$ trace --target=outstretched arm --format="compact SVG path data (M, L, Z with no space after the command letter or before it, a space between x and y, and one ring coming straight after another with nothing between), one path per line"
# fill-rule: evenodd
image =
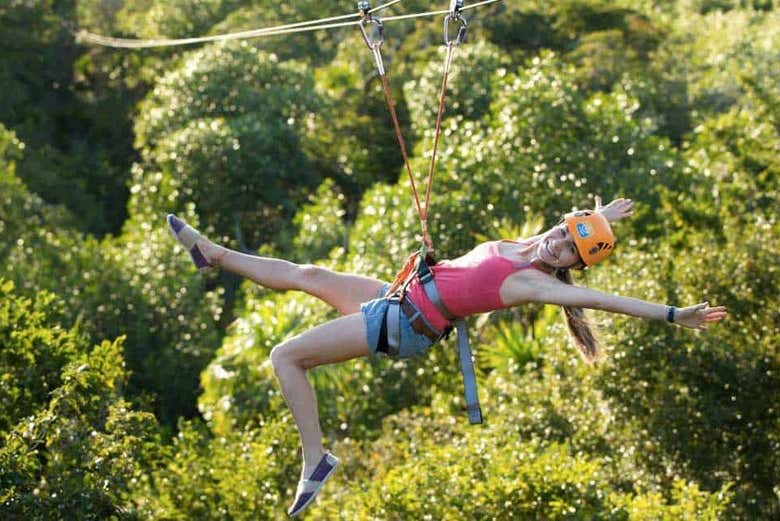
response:
M565 284L551 277L544 277L550 280L541 280L534 284L530 300L543 303L600 310L624 314L651 320L667 320L670 316L670 306L630 297L625 297L587 288ZM673 308L673 322L679 325L694 329L706 329L711 323L721 321L727 314L726 308L722 306L710 307L706 301L692 306L677 308Z

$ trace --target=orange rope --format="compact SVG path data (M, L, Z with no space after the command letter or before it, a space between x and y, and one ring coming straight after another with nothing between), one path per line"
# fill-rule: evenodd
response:
M450 42L447 46L447 54L445 62L445 69L439 99L431 163L430 163L426 190L425 205L421 206L419 195L410 165L407 151L400 127L388 80L386 74L380 75L384 93L391 115L407 173L409 177L412 190L422 227L422 234L423 242L428 249L433 251L433 245L428 231L427 224L429 213L430 198L440 135L449 73L454 46L454 42Z
M424 210L425 214L420 216L426 229L430 201L430 197L437 154L437 150L441 131L441 125L449 73L454 45L453 41L447 44L447 54L445 62L445 67L439 99L439 103L435 130L432 157L429 170Z
M387 103L389 107L404 162L410 181L419 216L423 222L423 240L426 246L433 247L425 225L425 220L426 216L421 207L419 196L413 174L410 165L407 151L400 127L400 126L386 73L381 76L383 88Z
M386 294L388 295L392 295L399 289L400 289L412 273L415 272L416 260L420 252L415 252L409 256L401 270L397 273Z
M400 126L388 79L382 61L381 51L382 35L382 23L377 20L376 24L379 30L379 41L369 37L362 25L360 26L365 40L373 54L375 58L385 97L391 116L404 163L410 182L422 229L422 239L426 257L434 252L433 244L428 231L428 220L431 194L442 121L449 73L456 41L446 38L449 16L445 21L445 36L447 48L443 78L439 99L432 154L428 175L424 206L421 205L420 199L415 180L410 164L407 150ZM409 266L412 262L412 255L394 281L393 286L397 284L403 273L409 271Z

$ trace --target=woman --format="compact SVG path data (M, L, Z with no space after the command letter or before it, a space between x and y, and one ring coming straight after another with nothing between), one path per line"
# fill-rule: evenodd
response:
M583 308L597 309L655 320L663 320L693 329L701 329L726 317L725 307L709 307L706 302L678 309L670 306L614 295L572 285L570 270L589 267L611 254L615 242L610 223L633 214L633 201L620 198L603 207L597 197L595 211L568 214L562 222L543 234L518 241L495 241L481 244L462 257L431 266L443 309L437 307L414 274L405 288L396 352L383 332L389 302L385 295L390 285L374 278L336 272L311 265L298 265L284 260L243 254L214 244L171 214L167 219L173 235L189 252L198 269L217 267L242 275L265 287L278 290L301 290L323 300L345 315L285 341L272 350L270 357L285 399L292 412L300 434L304 463L295 501L288 513L294 517L308 506L340 462L333 455L324 451L315 396L305 372L311 368L384 352L395 358L406 358L423 353L437 340L448 325L447 312L457 317L535 302L563 306L570 333L585 360L591 362L599 357L598 343L584 319Z

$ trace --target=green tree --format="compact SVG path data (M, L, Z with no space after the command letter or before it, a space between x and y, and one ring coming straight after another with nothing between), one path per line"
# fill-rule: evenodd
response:
M729 111L732 107L750 104L749 97L750 90L743 78L759 79L760 83L776 90L779 83L777 68L771 65L779 59L780 39L780 12L774 11L766 13L748 10L726 13L716 12L704 15L687 12L681 14L676 24L674 33L658 48L654 60L658 67L667 71L666 75L675 81L686 83L692 116L699 121L711 116Z
M139 38L148 39L173 39L200 36L208 33L232 11L238 8L243 2L236 0L206 0L194 2L183 0L166 1L156 0L129 0L122 3L121 9L118 13L121 27L136 33Z
M130 394L136 397L149 392L159 416L170 427L174 426L179 415L195 415L199 375L219 342L218 326L221 313L216 292L208 291L202 278L193 273L189 259L169 236L161 216L153 231L146 220L128 223L126 233L117 239L109 237L101 241L72 230L70 213L44 202L27 188L14 174L14 162L8 160L20 152L23 146L13 135L0 129L0 148L10 152L0 152L0 228L8 239L0 243L0 263L3 275L14 282L19 292L30 297L43 290L54 292L63 300L62 319L65 324L79 323L80 330L95 342L127 334L126 355L131 371Z
M664 324L615 317L608 344L623 347L600 375L600 385L632 428L625 430L625 443L639 448L640 463L656 476L681 476L695 481L711 491L731 481L735 493L729 508L739 518L771 518L777 515L775 480L780 464L776 456L780 440L777 435L778 409L765 398L780 392L778 345L780 334L776 297L780 284L777 271L766 268L778 254L778 226L762 222L760 217L750 225L735 217L724 221L725 239L714 237L708 230L696 231L691 227L684 255L661 243L653 254L621 253L620 265L597 274L596 284L659 302L682 303L706 299L729 308L729 320L704 334L669 328Z
M262 0L234 9L221 23L214 27L212 32L223 33L278 26L348 14L353 7L336 0L300 0L295 2L281 3L268 0ZM282 61L293 60L305 62L316 66L331 61L340 42L347 38L357 42L358 37L354 28L306 32L267 37L256 40L255 45L263 51L277 55Z
M245 248L253 249L274 238L276 231L283 229L319 177L309 168L309 160L301 148L301 132L317 102L311 79L301 66L290 62L280 64L275 56L262 53L244 42L211 46L187 55L182 65L160 80L144 102L136 126L137 144L147 161L134 177L132 212L142 211L147 216L158 215L163 209L182 210L189 201L196 204L203 219L219 234L235 236Z
M287 507L295 489L299 472L297 457L297 439L291 419L287 414L268 420L255 429L242 431L218 437L212 436L202 423L196 421L180 424L170 455L164 465L154 470L151 481L135 489L134 496L139 516L151 519L224 519L249 520L278 518Z
M15 295L13 282L0 279L0 346L0 381L4 382L0 388L0 435L6 434L9 429L23 418L31 415L48 402L50 392L59 387L61 369L83 350L83 336L76 330L61 329L51 318L63 315L62 305L51 293L41 292L33 300Z
M341 43L333 60L325 66L315 71L316 87L324 103L318 117L323 120L309 140L314 163L318 169L334 179L342 189L346 197L347 218L352 221L356 218L361 198L366 190L374 184L394 182L398 171L403 163L390 113L386 104L382 88L382 83L370 52L360 40L346 40ZM411 147L416 137L411 133L409 117L401 87L403 75L399 78L394 74L389 74L391 90L407 147Z
M116 72L93 67L101 58L84 54L63 21L73 22L76 18L76 1L35 0L28 2L5 3L0 9L0 45L3 49L3 62L0 66L0 85L7 94L0 102L0 121L13 130L27 145L27 152L18 165L18 174L32 190L49 203L62 204L71 209L81 230L101 235L118 231L126 215L125 207L128 194L126 186L127 171L132 160L130 114L135 91L108 77Z
M134 411L122 397L126 373L123 364L120 340L103 342L92 350L73 357L60 376L61 386L51 390L51 400L32 415L24 419L5 435L0 453L0 513L7 519L101 519L131 512L130 489L146 479L146 472L156 464L162 453L156 422L151 414Z

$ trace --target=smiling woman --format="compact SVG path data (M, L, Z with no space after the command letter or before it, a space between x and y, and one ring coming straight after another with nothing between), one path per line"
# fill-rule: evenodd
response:
M563 267L573 266L581 261L573 240L568 228L564 225L559 225L553 228L544 241L540 241L538 248L538 253L539 257L552 266Z
M272 350L271 359L284 396L298 427L303 449L304 464L295 501L289 513L296 516L309 505L339 464L339 459L324 450L315 395L306 375L307 369L360 357L383 355L397 360L423 354L449 331L453 323L471 315L533 302L562 305L571 336L587 362L598 359L598 344L585 319L583 308L599 309L649 319L662 320L700 330L726 317L725 307L708 307L706 302L679 309L671 306L605 293L571 285L571 270L589 268L614 252L615 241L610 224L634 213L632 200L616 199L603 208L598 197L595 210L567 214L561 223L543 234L524 239L491 241L480 244L463 256L429 266L420 261L416 270L397 285L361 275L340 273L311 265L298 265L285 260L243 254L212 243L173 215L168 215L168 224L174 236L189 253L197 269L221 268L245 276L265 287L278 290L300 290L321 299L345 315L285 341Z

